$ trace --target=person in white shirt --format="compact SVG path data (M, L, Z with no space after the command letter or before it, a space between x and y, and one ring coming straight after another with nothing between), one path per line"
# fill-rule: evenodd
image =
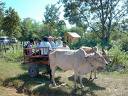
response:
M56 48L56 50L70 50L69 46L67 45L65 41L64 40L63 45L64 46Z
M48 43L48 39L45 35L45 37L43 37L43 41L41 41L40 45L37 47L41 48L41 55L48 55L49 51L53 50L52 49L52 48L49 42Z
M56 49L56 44L54 43L54 39L51 35L50 37L49 35L48 40L51 45L52 49Z
M63 41L61 39L63 38L59 37L58 37L55 43L57 48L59 47L63 47Z

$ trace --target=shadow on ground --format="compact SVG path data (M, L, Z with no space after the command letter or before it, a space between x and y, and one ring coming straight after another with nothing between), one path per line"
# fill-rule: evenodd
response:
M3 84L5 86L10 87L14 87L16 88L18 93L25 93L29 95L30 96L85 96L87 95L96 96L95 92L94 94L94 91L99 90L105 90L105 88L97 85L91 81L90 81L85 78L83 78L83 80L85 88L82 88L78 87L75 89L73 85L68 84L64 86L54 87L53 86L49 78L49 76L45 75L39 75L38 77L34 78L30 78L27 73L25 73L16 77L6 79ZM56 79L55 77L55 80L58 86L59 85L63 83L60 79L61 79L61 77L57 77ZM71 76L70 78L69 76L69 81L73 81L73 76ZM78 85L80 85L79 83Z
M84 87L85 88L79 88L80 84L79 80L77 80L77 87L78 85L77 89L72 90L72 92L70 93L74 94L74 92L76 96L78 96L80 92L80 95L81 96L87 96L85 95L94 96L98 96L93 92L99 90L104 90L107 88L103 87L102 87L98 85L93 82L94 79L90 80L86 79L88 78L84 78L82 79ZM68 78L69 80L74 82L74 75ZM73 96L74 96L74 95L73 94Z

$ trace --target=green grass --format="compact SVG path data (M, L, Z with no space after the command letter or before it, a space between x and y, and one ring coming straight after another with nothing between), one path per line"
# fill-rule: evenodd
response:
M0 80L5 80L6 78L18 76L16 75L21 74L25 72L26 71L21 68L21 64L16 62L9 62L11 61L8 62L3 59L0 59Z
M0 61L0 96L26 96L23 94L17 94L15 89L3 87L2 84L3 86L3 81L4 83L7 78L12 78L16 77L20 74L22 74L26 72L27 71L23 70L21 64L16 62L6 61L4 60L6 59L1 58Z
M0 86L0 96L28 96L24 94L20 94L16 93L16 90L11 88L12 89L8 88L7 88Z

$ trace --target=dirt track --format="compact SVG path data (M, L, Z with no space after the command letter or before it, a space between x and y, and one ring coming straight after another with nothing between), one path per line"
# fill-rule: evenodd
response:
M122 76L123 75L119 76L115 75L108 74L110 75L104 75L98 74L98 79L93 80L95 81L90 81L88 80L89 76L89 74L87 75L83 76L87 78L83 78L83 81L85 85L86 91L87 89L91 92L87 92L87 94L86 95L82 94L85 96L128 96L128 77L127 75L125 76L126 75ZM70 75L67 74L72 73L71 71L68 71L59 75L64 77L62 81L65 80L67 79L65 78L68 78L67 82L69 79Z

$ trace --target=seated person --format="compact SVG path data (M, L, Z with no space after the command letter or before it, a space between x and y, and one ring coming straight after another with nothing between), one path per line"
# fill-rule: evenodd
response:
M55 43L57 48L62 47L63 47L63 43L61 39L63 38L59 37L58 37Z
M62 47L58 47L57 50L60 49L61 50L62 49L66 50L70 50L69 46L65 43L67 42L63 42L63 46Z
M43 37L43 39L40 43L38 47L39 48L41 48L41 55L48 55L50 50L52 50L52 48L49 42L48 43L48 39L45 35L45 37Z
M52 49L56 49L56 44L54 43L54 39L51 35L50 37L49 35L48 40L51 45Z
M31 48L33 48L34 44L34 40L32 39L30 39L28 43L25 47L25 48L29 48L31 49L25 49L25 54L28 55L32 55L33 54L33 50Z

